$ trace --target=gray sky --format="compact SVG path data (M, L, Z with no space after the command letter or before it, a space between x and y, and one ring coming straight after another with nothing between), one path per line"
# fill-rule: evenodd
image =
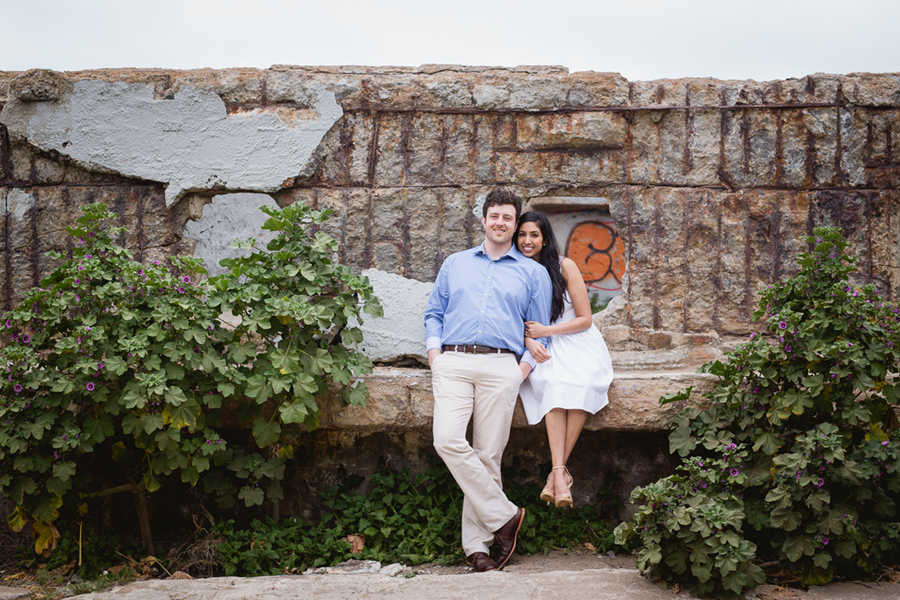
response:
M516 66L526 64L563 65L573 72L586 70L619 72L631 81L690 76L765 80L804 76L811 73L900 72L900 0L554 0L390 0L292 0L0 0L0 70L18 71L38 67L67 70L125 67L193 68L268 67L274 64L317 65L391 65L416 66L427 63Z

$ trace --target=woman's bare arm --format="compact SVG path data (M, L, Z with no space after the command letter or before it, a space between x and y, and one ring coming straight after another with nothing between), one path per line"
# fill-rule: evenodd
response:
M570 258L562 258L562 270L567 283L567 290L577 317L568 322L554 325L545 326L533 321L525 322L526 336L535 338L576 333L587 330L592 324L590 303L582 276L575 263Z

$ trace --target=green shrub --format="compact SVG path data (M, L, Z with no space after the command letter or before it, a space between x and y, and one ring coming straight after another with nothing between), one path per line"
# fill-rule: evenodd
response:
M284 462L293 453L282 437L317 425L317 398L330 384L340 388L343 401L361 405L369 395L365 385L352 378L371 371L371 363L351 346L362 337L352 320L382 311L366 279L329 260L336 241L311 229L329 216L296 203L280 211L269 209L265 228L278 234L264 251L251 240L240 244L255 250L249 257L228 261L229 274L203 281L201 260L183 256L142 264L114 240L125 232L109 224L116 216L102 204L93 204L68 232L74 244L70 259L53 252L49 256L62 262L18 307L0 317L0 363L6 372L0 383L0 492L17 505L8 520L16 531L32 521L38 553L54 548L60 535L53 523L60 515L65 500L81 500L65 507L74 518L90 507L83 500L119 491L134 492L146 545L152 547L143 492L157 490L169 476L194 486L203 478L203 488L223 506L233 505L236 496L249 506L280 497ZM225 434L223 405L230 400L237 405L235 412L245 428ZM243 320L233 331L221 325L218 314L228 307Z
M709 593L740 593L762 581L762 572L750 562L770 559L799 574L804 585L824 584L836 577L862 577L893 561L900 552L900 526L896 512L900 489L900 432L895 411L900 395L896 373L900 350L900 308L879 298L871 284L854 290L847 279L855 260L844 253L847 245L836 228L818 228L808 240L812 249L798 256L799 273L765 289L753 319L768 318L768 337L754 334L725 360L706 364L700 370L720 377L714 388L705 394L705 402L682 411L671 422L670 449L686 459L677 474L633 493L633 501L645 503L633 520L616 528L617 543L637 538L641 546L638 565L652 575ZM663 398L661 402L689 399L691 389Z

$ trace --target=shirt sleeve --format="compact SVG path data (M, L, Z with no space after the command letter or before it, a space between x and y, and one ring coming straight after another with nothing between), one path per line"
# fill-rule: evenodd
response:
M520 363L525 363L531 366L532 370L536 369L537 362L532 355L528 349L526 349L521 358Z
M535 269L532 279L531 295L526 314L526 321L535 321L544 325L549 325L552 297L552 286L549 275L545 269ZM536 339L546 347L548 343L546 337ZM530 352L526 351L522 358L526 355L531 357Z
M427 303L425 313L425 332L426 352L435 349L440 349L443 336L443 322L449 298L446 263L441 268Z

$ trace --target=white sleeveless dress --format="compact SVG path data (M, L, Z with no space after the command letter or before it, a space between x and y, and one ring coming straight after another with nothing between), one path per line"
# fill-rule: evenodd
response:
M594 414L608 404L607 391L614 378L609 351L599 330L592 324L586 331L549 337L548 351L552 358L543 363L539 363L521 386L519 392L528 423L533 425L539 423L547 412L555 408L580 409ZM565 323L577 317L569 296L566 292L564 298L564 312L553 324Z

